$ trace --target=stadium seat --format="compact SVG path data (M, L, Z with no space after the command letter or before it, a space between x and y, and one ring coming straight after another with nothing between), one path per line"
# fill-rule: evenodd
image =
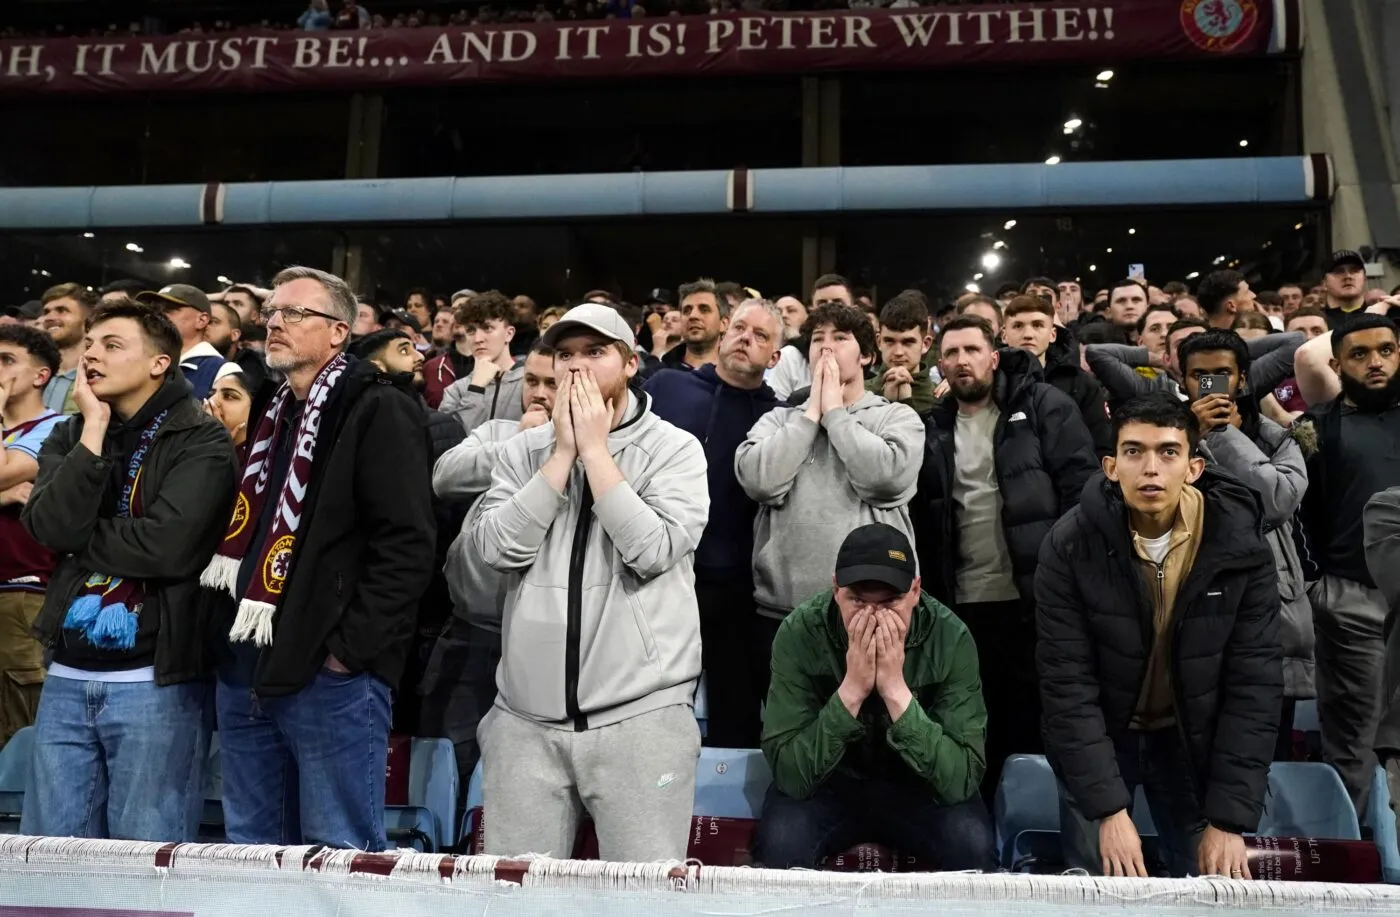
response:
M1374 771L1366 818L1367 824L1371 828L1374 841L1380 853L1384 882L1400 885L1400 846L1397 842L1396 815L1392 809L1387 778L1383 767L1378 766Z
M24 798L32 760L34 727L26 727L19 730L0 751L0 833L11 834L18 833Z
M453 742L444 738L414 738L411 747L408 786L408 804L403 806L385 806L385 825L391 841L408 841L415 846L422 846L426 852L434 852L455 844L457 800L459 788Z
M1283 837L1304 837L1359 840L1361 836L1355 809L1337 773L1329 765L1307 762L1275 762L1270 768L1264 810L1257 832L1260 836Z
M996 830L996 847L1003 868L1011 868L1017 860L1015 849L1024 833L1024 844L1038 846L1046 840L1028 832L1059 834L1058 792L1056 780L1046 758L1039 755L1012 755L1007 758L994 799L994 818Z
M1293 728L1298 731L1305 732L1320 732L1320 724L1316 699L1302 699L1295 702Z
M697 765L694 815L729 818L757 819L761 811L764 797L772 780L771 771L761 752L753 749L728 749L703 747Z

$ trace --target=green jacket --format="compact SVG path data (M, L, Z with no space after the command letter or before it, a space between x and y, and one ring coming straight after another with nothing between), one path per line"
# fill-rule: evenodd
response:
M783 620L773 643L771 686L767 700L761 744L779 790L796 799L810 796L831 774L922 784L944 806L965 801L978 791L985 767L986 712L981 692L977 650L965 625L948 609L925 592L914 611L906 640L904 674L915 700L893 724L878 692L873 692L854 719L835 693L844 677L847 634L830 589L804 602Z
M921 415L929 411L935 405L934 388L926 367L921 366L919 371L913 374L910 397L899 402L910 406ZM883 385L886 368L882 365L877 371L875 376L866 381L866 390L883 397L884 391Z

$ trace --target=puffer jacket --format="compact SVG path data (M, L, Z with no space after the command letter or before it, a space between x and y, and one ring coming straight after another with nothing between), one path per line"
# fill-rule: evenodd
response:
M1293 517L1302 502L1309 483L1302 451L1287 431L1269 419L1255 416L1241 429L1230 427L1205 434L1200 451L1254 490L1262 502L1264 534L1274 556L1282 605L1280 626L1283 651L1284 697L1296 699L1315 698L1314 652L1315 642L1312 611L1293 533Z
M1062 328L1047 350L1045 357L1043 380L1068 396L1077 406L1093 441L1096 453L1100 458L1114 453L1116 443L1105 390L1092 374L1084 371L1080 364L1079 348L1071 330Z
M630 391L623 423L609 433L608 448L624 478L595 502L582 463L576 461L563 495L538 473L554 450L554 428L549 423L514 436L499 449L491 488L479 499L480 514L470 531L473 549L492 567L507 575L507 594L502 621L503 655L497 674L497 707L542 724L577 731L604 726L670 705L692 704L701 668L699 616L693 581L693 555L706 523L709 505L704 452L697 439L651 413L649 396Z
M1091 437L1074 402L1056 388L1039 381L1038 361L1024 350L1002 350L992 395L1000 412L994 442L997 484L1003 501L1002 524L1016 585L1022 597L1029 597L1041 542L1059 518L1077 503L1085 483L1098 467ZM960 563L957 510L954 498L954 437L958 405L950 393L925 417L926 443L917 494L911 504L925 590L952 607L956 600L957 569Z
M1207 821L1235 834L1256 830L1262 812L1283 698L1278 581L1274 558L1263 538L1260 501L1255 492L1213 464L1194 484L1204 497L1203 530L1195 561L1178 590L1172 620L1170 670L1176 725L1188 758L1195 796ZM1088 820L1101 819L1133 804L1118 768L1115 743L1129 738L1154 639L1152 602L1131 539L1129 516L1120 489L1099 473L1085 486L1081 502L1053 527L1042 548L1035 579L1037 658L1043 708L1042 731L1051 765Z

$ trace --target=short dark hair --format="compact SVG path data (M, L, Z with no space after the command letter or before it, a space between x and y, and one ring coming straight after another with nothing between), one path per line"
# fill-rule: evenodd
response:
M243 325L242 320L237 311L233 306L223 301L215 301L210 304L211 308L223 308L227 313L226 318L232 328L241 332Z
M1247 329L1262 329L1272 334L1275 330L1268 316L1260 312L1254 311L1248 311L1237 314L1232 324L1232 330Z
M405 305L415 295L421 296L428 307L433 308L435 299L434 295L429 289L422 287L410 288L405 296Z
M1228 351L1234 354L1238 370L1242 373L1247 373L1250 367L1250 355L1245 341L1233 331L1213 328L1200 333L1192 335L1180 342L1176 351L1176 363L1184 376L1189 358L1195 354L1205 352Z
M551 346L544 343L542 339L537 339L531 347L526 357L533 355L539 355L547 357L552 360L555 354L555 349Z
M1219 313L1226 299L1236 294L1240 284L1245 278L1236 270L1228 270L1213 271L1201 280L1196 293L1196 300L1205 314L1213 316Z
M0 324L0 343L14 344L24 350L41 364L49 369L51 377L59 372L61 361L61 353L51 337L46 333L30 326L17 323Z
M929 318L927 305L922 296L911 291L906 291L898 294L886 302L879 312L880 327L894 331L908 331L916 328L926 332Z
M629 326L635 330L643 323L645 316L642 307L626 302L614 302L609 305L627 322ZM721 316L727 316L729 310L727 302L721 297L717 297L717 307Z
M1210 326L1205 322L1199 319L1191 318L1180 318L1167 329L1167 346L1170 351L1170 343L1171 335L1178 331L1189 328L1198 328L1204 330L1210 330Z
M832 286L839 286L844 287L851 296L854 302L855 296L854 291L850 283L847 278L841 275L833 273L828 273L820 276L815 280L812 286L812 291Z
M1185 402L1168 392L1152 392L1130 398L1114 409L1112 417L1115 445L1124 427L1132 423L1182 430L1186 433L1189 451L1194 452L1200 435L1196 417Z
M714 284L714 290L721 316L727 317L730 309L729 298L734 296L741 302L749 296L741 283L729 281Z
M1005 307L1004 316L1008 320L1017 315L1030 312L1034 312L1046 315L1053 320L1055 316L1055 311L1053 305L1038 295L1022 293L1013 298Z
M1118 289L1131 286L1136 287L1142 292L1145 299L1150 299L1150 294L1146 285L1141 281L1135 278L1129 277L1121 280L1111 285L1109 289L1109 301L1112 301L1113 292Z
M246 344L251 343L264 342L266 339L266 327L260 323L252 322L242 327L242 342Z
M1008 294L1015 295L1021 293L1021 286L1013 282L1004 282L996 289L995 298L998 300Z
M600 289L594 289L585 293L583 297L579 300L580 304L601 299L607 303L611 303L615 301L614 295L608 291Z
M1168 296L1175 297L1184 294L1189 294L1189 289L1188 285L1181 281L1171 281L1164 284L1161 288L1162 292Z
M1173 315L1174 321L1180 318L1179 313L1169 304L1160 304L1158 305L1149 305L1137 323L1137 332L1140 334L1145 330L1148 317L1155 312L1167 312Z
M801 329L801 336L809 342L815 330L825 325L831 325L835 330L852 334L858 343L862 357L873 357L879 352L875 333L865 312L860 307L837 304L827 304L811 310Z
M1270 290L1260 292L1256 294L1256 300L1260 303L1272 306L1283 306L1283 301L1279 292Z
M949 332L962 330L975 329L982 333L991 349L996 349L997 345L991 325L986 319L976 315L963 314L952 319L941 328L938 337L938 345L941 352L944 339Z
M262 302L262 297L253 289L245 285L235 284L228 287L224 292L225 297L231 293L242 293L250 297L256 306L260 306Z
M373 360L381 355L384 350L394 341L399 339L412 340L408 332L401 328L386 328L371 333L356 341L350 348L350 353L360 359L365 360Z
M510 325L513 314L513 305L510 299L497 290L489 290L470 297L467 301L457 308L454 314L458 324L463 326L489 323L495 319Z
M1032 286L1041 286L1046 287L1053 291L1053 295L1058 299L1058 287L1056 282L1047 277L1039 276L1027 279L1022 285L1019 292L1026 295Z
M154 353L168 356L171 360L166 375L179 371L179 359L182 345L179 333L162 308L133 300L124 296L119 299L113 299L99 305L93 310L86 323L86 327L89 331L98 324L106 321L125 318L134 320Z
M1333 331L1331 343L1334 358L1340 358L1344 340L1350 334L1378 328L1386 328L1399 337L1400 333L1395 322L1386 316L1368 313L1362 313L1345 322Z
M987 305L996 310L998 317L1002 315L1002 305L995 299L982 293L965 293L956 300L955 309L960 316L971 306L977 304Z

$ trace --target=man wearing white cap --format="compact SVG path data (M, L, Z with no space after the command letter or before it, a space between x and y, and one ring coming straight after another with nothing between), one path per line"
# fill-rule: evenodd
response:
M685 858L700 741L692 704L701 667L699 619L693 581L693 554L708 517L705 454L696 438L651 413L649 395L628 390L638 364L632 330L611 306L586 303L572 309L546 332L541 342L553 348L558 389L551 423L521 433L503 444L471 540L488 564L507 575L497 700L478 728L484 774L486 852L504 855L536 853L568 858L583 812L593 816L602 859L640 861Z

